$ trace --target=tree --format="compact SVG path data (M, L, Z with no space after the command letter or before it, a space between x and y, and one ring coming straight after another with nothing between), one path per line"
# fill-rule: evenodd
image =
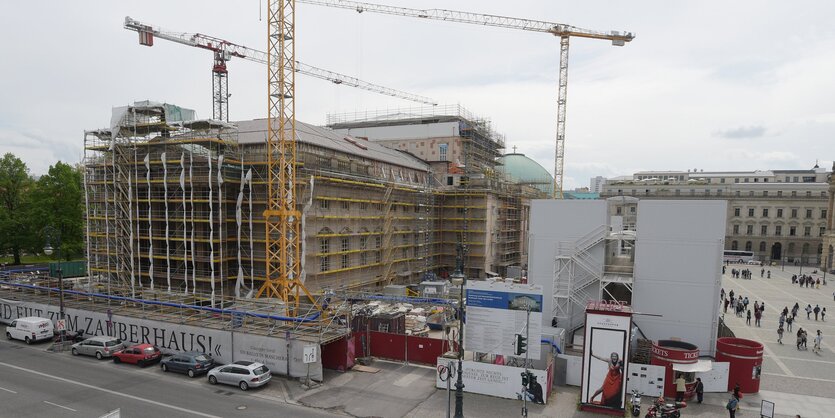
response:
M30 213L34 215L31 223L37 233L37 237L34 243L35 251L43 247L45 240L43 228L50 225L60 233L61 247L62 256L68 260L83 254L84 231L83 222L84 209L83 176L80 167L74 167L59 161L55 165L50 167L48 173L38 179L33 196Z
M0 251L4 254L10 252L13 256L15 264L21 264L21 252L31 244L32 237L27 208L33 183L25 163L11 153L6 153L0 161Z

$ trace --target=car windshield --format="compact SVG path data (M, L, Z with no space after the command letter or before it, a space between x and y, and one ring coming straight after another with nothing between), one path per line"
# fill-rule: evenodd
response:
M148 353L152 353L152 352L156 351L156 348L154 347L148 347L143 350Z
M266 366L262 366L257 368L253 371L255 375L260 375L265 374L269 372L269 370Z
M204 362L206 361L210 361L208 357L204 355L200 354L202 355L195 356L194 359L196 361Z
M112 341L108 341L104 344L108 347L112 347L115 346L119 344L119 341L117 340L110 340Z

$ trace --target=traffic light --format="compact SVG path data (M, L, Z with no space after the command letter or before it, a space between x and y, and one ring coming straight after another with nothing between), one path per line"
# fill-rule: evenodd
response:
M513 343L514 350L514 354L518 356L523 354L527 352L527 338L519 334L515 334L514 345Z
M530 374L526 372L522 372L521 375L522 379L522 383L523 387L527 387L528 386L530 381L529 375Z

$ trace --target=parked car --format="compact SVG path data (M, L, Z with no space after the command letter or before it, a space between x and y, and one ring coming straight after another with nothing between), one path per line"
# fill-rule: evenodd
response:
M123 363L135 364L141 367L144 367L149 364L160 361L162 354L160 350L156 346L149 344L137 344L117 352L113 354L113 361L116 363Z
M259 387L268 383L271 379L271 372L266 366L258 362L244 361L237 361L227 365L216 367L208 372L208 380L210 384L215 384L219 383L238 386L241 390L245 391L252 387Z
M161 361L161 369L166 372L169 371L182 373L186 373L190 377L194 377L199 374L207 373L215 364L214 360L210 355L198 352L186 352L163 357Z
M73 355L85 355L94 356L100 360L105 357L109 358L116 352L123 350L125 348L125 344L120 339L107 336L96 336L82 341L73 345L71 351Z
M29 344L39 341L52 338L54 334L54 328L51 320L39 317L24 317L14 320L6 329L6 335L8 339L15 339L22 340Z

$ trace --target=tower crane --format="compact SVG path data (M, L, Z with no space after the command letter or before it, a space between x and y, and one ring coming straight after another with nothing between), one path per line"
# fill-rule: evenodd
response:
M257 292L257 297L273 297L284 301L289 314L298 315L300 300L304 297L317 307L321 308L301 281L301 213L297 207L296 172L295 74L297 62L295 58L295 0L268 0L267 60L268 72L267 78L268 122L267 148L268 162L268 185L267 208L264 212L265 224L266 276L264 282Z
M126 16L123 28L138 32L140 45L152 46L155 38L163 39L185 45L205 49L214 52L214 58L212 70L213 86L213 119L228 121L228 74L227 63L232 57L236 57L263 64L268 64L268 53L243 46L215 37L198 33L187 33L170 31ZM336 84L350 86L377 93L434 106L438 103L430 98L382 86L361 80L357 78L341 74L295 61L295 71L303 74L332 82Z
M354 10L359 13L367 12L471 24L546 33L560 38L560 60L557 107L557 126L553 197L559 199L563 197L563 178L565 143L566 106L567 90L569 39L573 37L608 40L615 46L623 46L634 39L634 34L627 32L611 31L607 32L585 29L569 25L551 22L502 16L441 9L417 9L351 1L335 0L297 0L301 3Z

